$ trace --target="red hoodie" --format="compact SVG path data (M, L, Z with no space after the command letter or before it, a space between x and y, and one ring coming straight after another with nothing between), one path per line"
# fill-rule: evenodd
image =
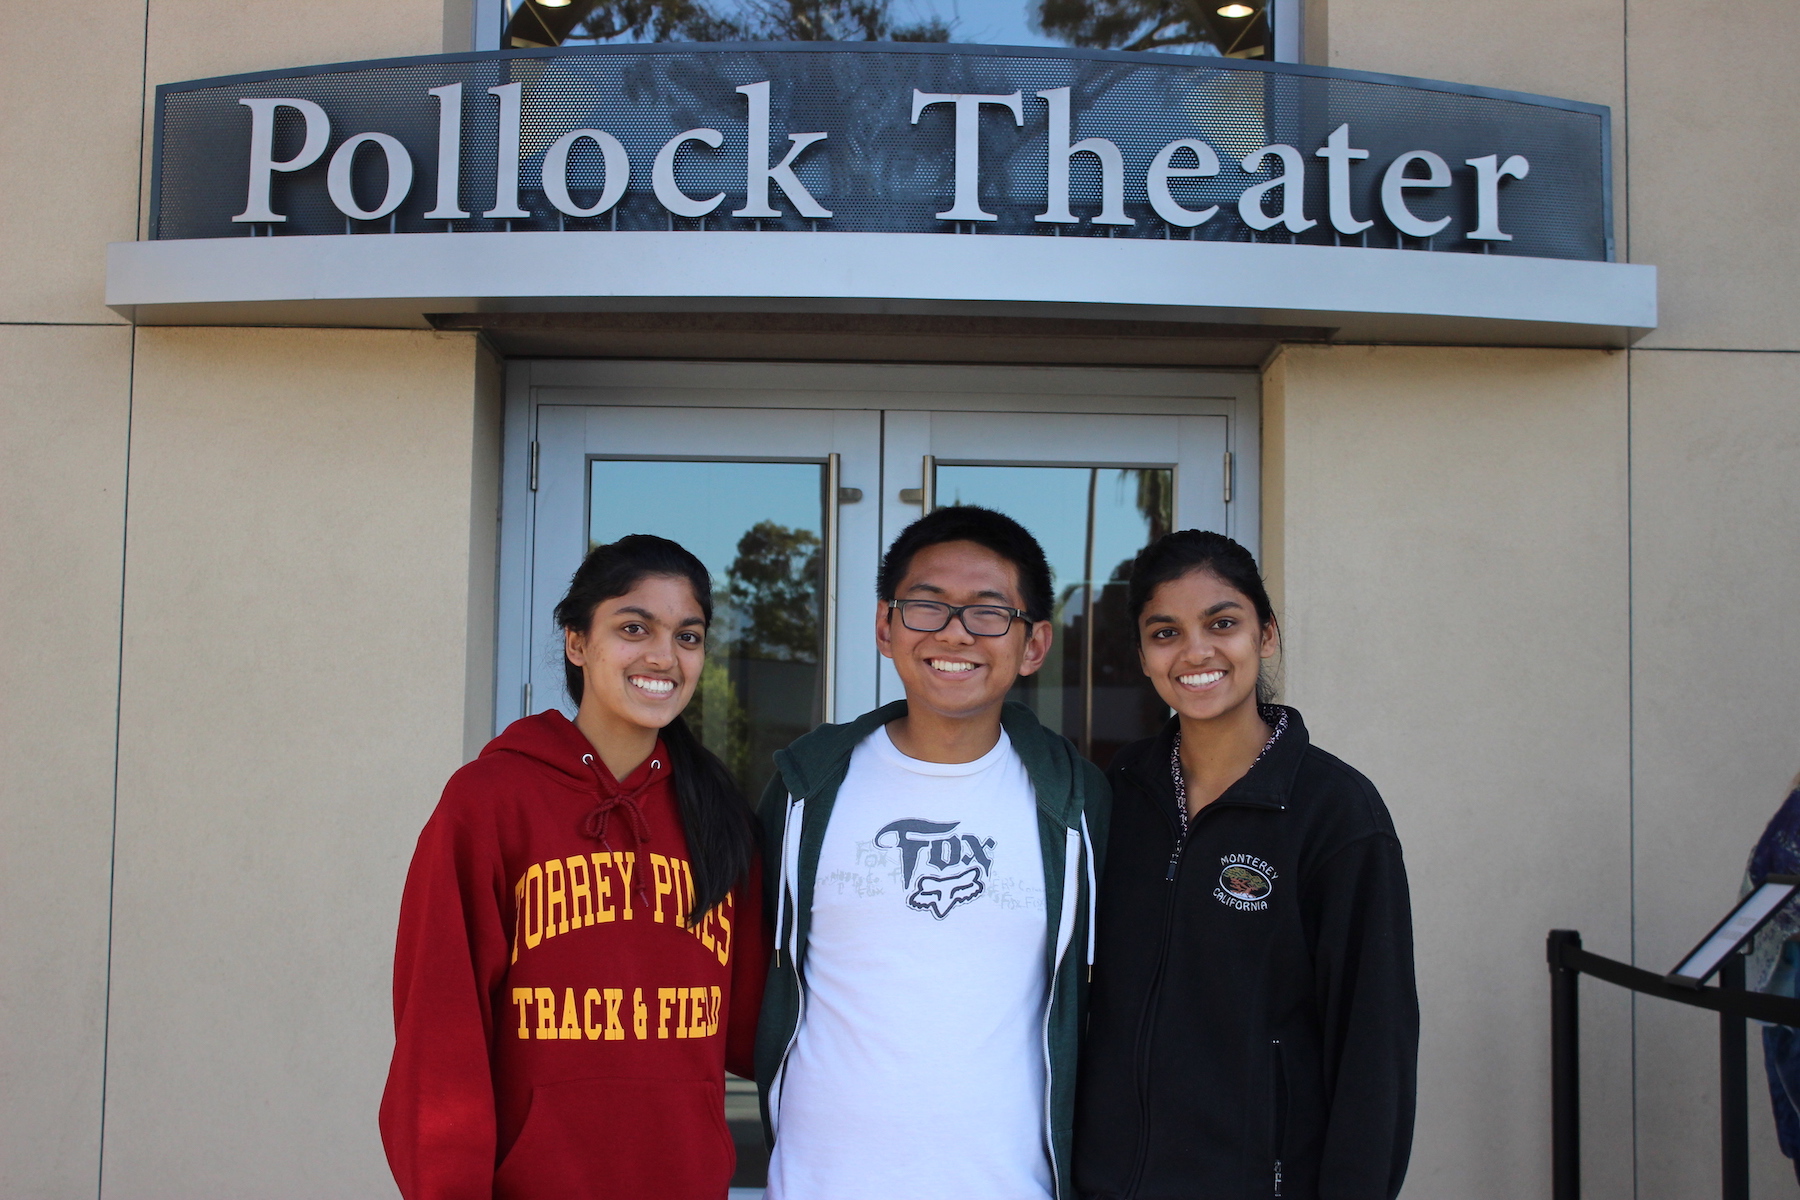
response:
M694 884L664 745L624 780L616 782L573 723L552 710L514 723L452 777L418 841L401 904L394 979L396 1046L379 1115L390 1166L406 1200L721 1200L734 1170L735 1151L723 1117L723 1071L753 1076L753 1043L767 957L758 868L701 921L688 924Z

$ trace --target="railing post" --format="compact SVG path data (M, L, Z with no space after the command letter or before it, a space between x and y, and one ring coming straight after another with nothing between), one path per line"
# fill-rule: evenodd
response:
M1745 1017L1720 1012L1721 1177L1722 1200L1749 1200L1748 1093ZM1742 991L1745 985L1745 962L1743 954L1733 952L1720 968L1719 983L1721 990Z
M1564 948L1581 948L1580 933L1570 930L1551 930L1547 940L1547 954L1552 982L1552 1050L1553 1200L1579 1200L1581 1188L1578 1007L1578 972L1564 963Z

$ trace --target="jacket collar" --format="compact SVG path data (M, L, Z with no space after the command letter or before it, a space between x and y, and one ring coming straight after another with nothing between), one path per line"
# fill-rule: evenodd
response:
M1002 711L1002 725L1032 780L1039 808L1065 826L1078 824L1085 803L1077 752L1067 740L1045 728L1030 707L1008 700ZM842 725L824 724L774 755L785 789L796 798L812 798L842 776L854 747L881 726L907 714L906 700L896 700Z
M1287 714L1286 728L1264 756L1256 762L1244 776L1229 787L1213 804L1254 807L1276 810L1285 809L1293 791L1295 778L1311 740L1299 712L1289 706L1275 706ZM1174 787L1170 764L1179 718L1172 715L1145 752L1134 759L1126 768L1127 773L1154 796L1168 799L1170 807L1174 804Z

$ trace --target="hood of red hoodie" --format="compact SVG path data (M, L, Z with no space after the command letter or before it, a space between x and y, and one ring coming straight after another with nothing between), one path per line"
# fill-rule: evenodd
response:
M483 749L480 758L496 755L517 755L536 763L564 785L590 795L609 796L625 791L636 791L671 774L667 750L659 738L649 757L623 780L616 780L583 734L564 714L554 709L515 720Z

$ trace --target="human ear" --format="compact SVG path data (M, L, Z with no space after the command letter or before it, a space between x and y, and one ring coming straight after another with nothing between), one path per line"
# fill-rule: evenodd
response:
M1033 621L1027 632L1023 658L1019 671L1021 677L1030 675L1039 670L1047 659L1053 639L1053 630L1050 620Z
M891 615L893 610L887 606L887 602L878 600L875 618L875 634L878 650L881 655L890 659L894 657L891 636Z
M1279 651L1280 637L1278 625L1272 617L1262 628L1260 638L1260 657L1267 659L1272 657Z
M585 651L587 639L585 632L572 629L565 629L565 654L568 661L578 667L585 667Z

